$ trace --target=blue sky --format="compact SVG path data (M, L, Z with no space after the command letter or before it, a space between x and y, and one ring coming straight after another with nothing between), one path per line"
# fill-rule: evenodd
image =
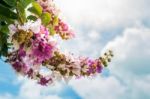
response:
M103 73L94 78L84 78L79 80L75 79L71 80L68 84L62 83L64 82L59 82L52 86L47 87L43 87L38 85L34 82L16 75L12 69L10 65L3 63L5 62L0 61L0 99L98 99L150 99L150 93L149 95L150 87L150 49L150 44L148 43L150 39L150 15L149 8L150 0L64 0L66 1L55 0L57 6L61 8L63 18L70 24L76 33L76 38L72 40L65 42L61 42L61 46L62 50L68 51L80 55L87 56L95 58L108 49L113 49L115 56L107 69L105 69Z

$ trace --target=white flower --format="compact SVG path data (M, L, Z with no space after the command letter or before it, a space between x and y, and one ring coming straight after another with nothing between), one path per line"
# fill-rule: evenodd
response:
M40 32L41 20L39 19L30 25L30 29L35 33L39 33Z
M77 63L73 63L75 64L68 65L66 66L69 73L70 72L71 72L76 75L79 76L81 72L81 68L79 64ZM68 68L73 68L71 70Z
M56 71L53 71L51 76L53 76L51 77L55 80L59 80L58 81L62 80L62 74L61 76L60 72Z
M66 65L64 64L59 64L58 67L59 68L63 70L66 70Z
M15 25L13 24L11 24L8 26L10 34L12 35L17 32L17 29Z
M26 56L23 58L23 62L26 63L27 66L32 66L33 64L33 60L30 60L32 59L28 57L30 56Z
M18 29L26 31L29 31L30 30L35 33L39 33L40 32L41 20L39 18L37 21L33 22L34 21L29 21L26 23L23 24L25 25L18 25Z
M88 66L86 65L82 67L81 70L81 71L85 72L84 73L88 71Z

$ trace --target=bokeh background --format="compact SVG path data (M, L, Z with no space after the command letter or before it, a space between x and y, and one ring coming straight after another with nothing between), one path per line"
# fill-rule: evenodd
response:
M11 66L7 64L0 61L0 99L150 99L150 35L150 0L55 0L57 6L61 9L63 18L71 25L76 33L76 38L72 40L65 42L60 42L62 50L72 52L78 55L86 56L95 58L108 49L113 49L115 56L110 64L108 68L103 70L103 73L94 78L73 79L67 84L59 82L54 85L47 87L43 87L38 85L34 82L16 75Z

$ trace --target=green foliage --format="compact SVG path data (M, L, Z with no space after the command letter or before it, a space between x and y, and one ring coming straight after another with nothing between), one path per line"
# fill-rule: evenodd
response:
M16 5L16 0L1 0L3 1L7 4L12 7L15 7Z
M5 17L5 16L0 15L0 21L4 21L4 20L9 24L13 23L15 21L13 19Z
M51 14L47 12L46 12L42 14L41 17L42 22L46 27L48 25L52 18Z
M36 15L41 16L42 12L42 8L37 2L33 2L32 5L33 6L29 8L28 11L30 11L30 12L35 14Z
M1 21L0 24L1 22L0 27L0 57L3 56L7 56L9 47L10 45L7 41L8 35L8 31L9 33L8 27L5 23Z
M53 26L49 25L51 26L48 26L49 31L51 36L53 36L57 33L56 32Z
M19 2L23 5L21 6L25 9L28 5L34 1L36 0L19 0Z
M16 8L17 2L20 2L21 3L23 8L26 8L29 4L33 2L35 0L0 0L0 4L1 3L9 7L13 7Z
M0 0L0 4L10 9L14 9L15 5L14 7L10 5L12 5L13 4L9 4L7 1L3 0Z
M4 5L0 4L0 15L11 19L17 19L17 14L13 12L10 8L5 7Z
M27 17L27 19L35 21L38 19L36 18L38 17L31 15Z
M16 8L19 19L20 23L22 24L26 22L26 14L25 10L27 6L31 3L32 3L33 0L18 0L17 3Z
M7 42L8 34L9 32L8 25L14 23L15 20L21 21L20 22L22 25L25 21L26 23L26 15L25 10L28 5L34 1L35 0L0 0L0 57L3 56L7 56L9 47L11 44Z
M26 23L26 15L25 10L22 3L21 2L17 2L17 15L18 13L20 23L23 24L25 21Z

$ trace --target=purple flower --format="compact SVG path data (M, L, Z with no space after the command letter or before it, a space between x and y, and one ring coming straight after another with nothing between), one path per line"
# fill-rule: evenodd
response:
M33 69L29 69L27 73L27 75L30 79L31 76L32 79L33 75Z
M94 66L94 61L90 59L87 61L87 65L89 66L88 72L89 74L94 73L94 69L93 64Z
M98 60L94 61L96 62L96 71L99 73L101 73L103 68L102 69L102 65L100 61Z
M57 33L59 33L59 34L62 38L63 39L70 39L75 37L75 35L73 31L71 31L73 30L69 28L69 26L60 19L59 18L59 23L56 27L55 25L55 28L54 28Z
M49 78L51 79L47 79L43 77L39 79L41 80L38 82L38 83L44 86L46 86L49 82L50 81L53 79Z
M21 62L16 61L16 62L12 64L12 67L18 72L22 72L20 73L26 74L27 70L28 67L23 63Z
M18 56L21 57L25 57L26 55L26 53L24 49L22 48L24 47L20 47L19 51L18 52Z
M99 65L97 67L97 72L100 73L102 72L102 67L103 66Z
M12 67L18 72L20 72L22 68L22 64L20 62L16 62L12 64Z
M37 60L35 60L41 63L43 61L52 57L53 50L54 48L51 44L45 43L41 41L35 40L37 41L33 41L33 45L32 54Z
M89 67L88 73L90 74L94 73L98 72L96 73L101 73L102 69L102 66L100 61L96 59L97 60L90 60L90 58L87 62L87 63Z

